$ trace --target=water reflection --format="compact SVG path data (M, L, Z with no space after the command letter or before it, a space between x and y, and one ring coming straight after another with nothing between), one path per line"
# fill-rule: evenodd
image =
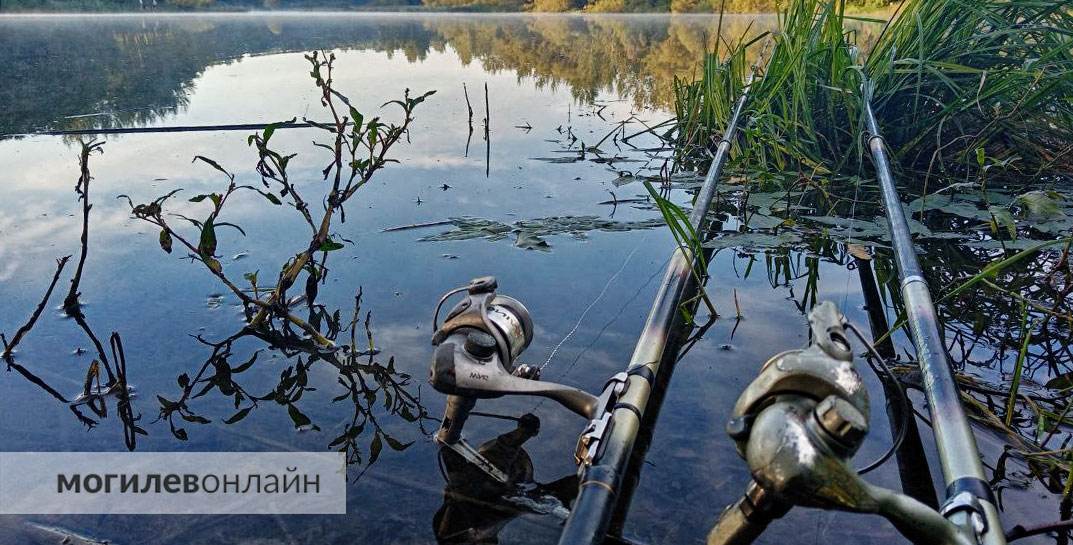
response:
M534 482L535 470L530 456L523 447L524 443L538 435L541 422L534 414L528 413L517 418L492 415L517 422L517 427L480 445L476 450L508 475L510 483L504 484L493 479L449 448L442 448L439 452L440 469L446 483L444 490L444 503L433 516L432 525L438 544L486 544L499 543L499 532L513 519L526 512L549 514L563 521L568 514L568 507L578 493L578 477L574 472L548 483Z
M15 351L24 337L30 333L44 310L48 307L53 292L71 256L67 255L56 260L56 270L41 300L27 321L9 339L0 332L3 351L0 356L9 371L14 370L57 400L67 406L81 424L92 430L99 422L83 413L85 408L101 419L108 417L108 403L113 400L124 431L124 442L127 450L135 450L138 435L147 435L146 431L138 425L141 415L134 416L132 392L127 379L127 362L120 333L113 331L108 339L111 352L110 359L101 340L89 323L80 298L82 294L80 289L89 251L90 212L92 207L90 200L91 177L89 167L90 156L101 151L102 142L82 141L79 157L80 174L75 186L75 192L81 205L82 219L79 257L61 308L65 316L73 320L95 349L95 356L86 369L80 395L70 400L33 371L16 362Z
M119 17L0 17L0 50L5 50L5 62L0 65L0 78L7 83L0 92L7 107L0 115L0 134L22 134L48 128L70 129L150 125L187 108L197 78L209 67L253 55L320 49L358 49L400 54L410 62L422 61L432 52L454 51L464 65L479 63L487 73L510 72L520 79L531 78L538 87L566 86L579 102L592 102L603 91L629 98L636 106L670 106L676 78L692 78L702 56L717 45L717 19L710 16L490 16L309 14L275 14L271 15ZM721 36L730 42L774 27L774 17L725 16ZM42 93L44 89L63 89L63 93ZM240 122L261 121L230 119L216 122Z
M136 206L183 187L164 207L205 224L214 192L222 196L230 179L193 156L202 154L236 175L236 183L265 190L257 162L278 173L277 161L297 151L286 172L316 222L323 210L325 154L309 140L332 144L330 134L315 128L276 131L264 155L239 134L130 135L109 140L106 156L94 156L93 249L86 261L79 308L88 324L121 332L136 392L129 412L150 435L137 437L139 449L266 450L340 448L358 454L347 519L235 517L61 517L27 520L0 516L0 543L18 543L61 535L176 543L266 541L426 542L472 528L510 543L554 543L561 519L528 505L487 510L488 498L437 478L437 451L419 424L442 411L442 399L419 389L430 357L428 317L439 293L477 274L490 273L528 302L539 324L531 353L550 353L606 286L607 291L548 369L556 379L594 392L628 360L672 241L660 221L639 182L666 184L674 201L687 206L696 176L663 173L664 143L643 129L671 116L664 110L638 112L633 100L656 104L678 66L688 74L715 26L711 18L318 17L285 16L55 19L0 20L11 99L2 122L16 132L63 124L61 116L116 111L115 121L81 117L73 125L161 123L148 113L191 124L227 121L271 122L320 111L301 55L269 53L314 46L352 47L339 78L365 115L406 88L438 89L393 165L348 206L346 223L332 222L329 239L345 247L317 255L311 298L305 268L282 304L339 350L324 350L309 331L276 319L270 329L249 334L246 304L201 261L179 261L179 254L199 254L203 229L171 216L193 250L172 237L173 255L162 253L158 228L130 217L125 193ZM804 189L792 181L759 188L750 173L737 173L720 191L708 294L724 319L701 315L666 397L622 532L645 542L701 541L720 506L733 500L746 476L721 427L743 382L774 352L805 345L803 314L819 300L835 300L857 324L867 320L850 242L872 247L882 313L890 324L897 323L897 291L868 180L858 196L847 179ZM22 318L35 307L53 272L53 257L75 252L82 228L80 204L70 194L76 142L37 137L0 142L5 160L0 277L5 313ZM0 381L5 449L111 450L124 445L119 426L100 425L89 434L66 407L90 375L106 391L109 372L87 373L91 362L58 356L84 343L90 359L102 360L96 344L46 309L14 361L62 396L64 402L19 377ZM1050 449L1066 449L1068 417L1060 383L1045 384L1068 373L1068 257L1050 253L1020 262L991 281L1000 287L1038 284L1038 271L1054 272L1027 303L1034 338L1048 339L1025 358L1039 385L1024 381L1013 422L1018 434ZM263 297L277 286L282 265L309 248L311 228L301 212L246 189L227 205L226 221L243 227L248 237L225 225L215 231L218 249L209 253L246 296ZM1004 421L1005 388L1022 340L1020 301L972 291L939 304L958 366L972 374L983 422ZM1065 480L1063 466L1031 450L1003 452L1013 435L983 431L980 439L1012 522L1051 520ZM919 239L933 286L948 285L1008 253L985 225L947 212L929 209ZM576 418L523 401L498 400L496 413L538 415L542 434L525 444L535 483L555 483L575 470L568 451L580 430ZM824 539L887 543L895 541L883 524L808 514L772 529L771 539L799 540L806 530ZM483 132L483 79L490 82L492 149L476 138L466 158L467 125ZM861 459L880 454L890 441L887 422L877 422ZM118 383L122 358L101 334L97 336ZM474 437L497 437L501 423L473 421ZM896 467L876 471L878 483L897 487ZM895 354L913 352L900 331L891 338ZM564 504L570 498L550 484L536 489ZM1043 239L1043 233L1021 221L1022 238ZM67 62L72 50L89 52L83 65ZM435 223L439 230L384 228ZM975 239L945 237L968 226ZM165 420L150 426L158 406L169 411ZM278 181L268 179L274 196L285 202ZM1031 304L1045 299L1054 317ZM409 448L396 453L388 437ZM21 326L8 317L5 333ZM468 125L465 92L473 102Z

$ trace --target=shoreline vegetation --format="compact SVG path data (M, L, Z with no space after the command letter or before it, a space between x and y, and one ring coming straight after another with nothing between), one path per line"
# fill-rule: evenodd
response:
M710 14L727 13L740 14L775 13L784 2L779 0L316 0L309 2L294 0L1 0L0 14L35 13L132 13L148 15L162 13L230 13L265 12L394 12L429 13L443 12L564 13ZM851 13L880 13L892 11L898 3L892 0L847 0L845 9Z
M675 126L667 133L685 170L704 170L712 142L718 141L755 61L763 75L749 89L749 120L726 167L737 177L732 190L743 194L742 216L766 209L770 216L731 236L767 237L776 241L766 249L777 251L779 237L810 221L821 223L827 233L854 233L845 239L855 245L863 232L886 233L885 222L861 222L860 217L879 216L869 206L880 201L880 187L865 147L869 133L863 122L863 103L868 100L874 109L905 206L922 259L945 261L943 266L925 268L940 319L946 324L945 341L969 416L1008 444L997 462L994 483L1005 478L1006 458L1015 458L1056 497L1063 521L1073 513L1073 452L1068 435L1056 450L1050 440L1070 428L1073 312L1073 197L1073 14L1064 0L906 0L878 37L864 42L852 30L840 0L789 0L773 32L729 44L706 57L699 79L676 81ZM892 328L875 336L880 343L908 324L897 277L890 268L891 251L869 243L883 270L880 288L896 313ZM985 374L974 349L980 343L996 347L997 389L983 393L978 386ZM764 194L786 195L787 205L776 208L755 202ZM1022 379L1042 385L1043 395L1025 393ZM760 61L747 59L747 51L771 51ZM736 247L734 243L704 241L706 248ZM897 364L906 373L918 372L910 360ZM957 332L956 322L972 323L970 331ZM986 330L998 334L984 341Z

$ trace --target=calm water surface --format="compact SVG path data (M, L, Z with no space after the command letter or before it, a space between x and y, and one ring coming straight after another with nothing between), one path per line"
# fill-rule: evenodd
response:
M393 355L397 371L415 376L411 387L432 416L441 414L444 398L423 384L429 361L431 311L440 294L479 275L495 274L502 291L524 301L536 320L536 338L522 360L542 363L595 300L591 310L549 365L544 377L594 391L628 362L673 240L665 228L643 229L660 215L644 203L599 204L643 195L639 182L616 186L622 170L656 174L664 158L604 140L601 150L633 161L554 163L540 158L574 157L631 116L652 126L667 119L674 75L688 77L718 32L711 17L557 17L286 14L229 16L0 17L0 134L23 134L51 128L259 123L304 117L324 119L303 53L316 48L336 51L336 83L367 115L404 91L438 91L419 110L409 143L395 148L393 164L359 192L334 232L353 243L333 254L319 302L348 314L359 286L381 360ZM80 291L88 320L102 338L114 330L122 333L140 424L149 433L136 444L139 451L325 450L351 416L332 371L314 366L301 408L321 430L296 432L285 408L267 401L236 425L221 423L235 411L227 398L209 395L194 402L211 424L186 423L187 441L178 441L157 418L157 395L178 396L177 375L195 372L211 351L192 337L223 338L242 325L238 302L199 265L161 252L152 226L132 219L120 193L142 203L179 187L188 196L221 189L224 179L192 156L208 156L237 173L240 183L259 183L244 132L189 132L108 136L103 154L92 158L90 250ZM748 477L722 427L734 401L768 356L807 343L806 298L835 300L853 321L866 324L858 273L819 252L793 251L785 256L794 274L772 279L761 260L748 272L751 253L728 250L713 257L709 295L722 315L677 365L624 534L643 543L699 543L724 506L738 497ZM432 521L445 500L436 445L419 427L388 415L381 422L398 440L414 443L401 453L386 449L373 466L352 465L347 516L0 517L1 543L58 543L64 534L113 543L430 543L436 540ZM78 177L77 144L70 136L19 136L0 139L0 330L11 334L37 305L60 256L78 253L81 209L72 190ZM112 414L88 430L69 409L13 371L0 374L0 448L6 451L123 451L123 428ZM294 211L272 206L257 196L238 195L224 215L247 232L221 231L218 252L229 275L258 271L269 277L308 241ZM65 396L80 392L93 347L56 306L62 295L55 298L19 351L18 361ZM517 415L531 410L543 421L540 436L528 444L538 483L573 474L572 448L584 422L551 404L515 399L482 402L479 409ZM896 533L880 519L799 510L771 527L766 542L898 543ZM307 195L317 195L327 155L310 144L317 131L294 128L272 137L278 149L299 153L290 172ZM250 391L269 391L293 359L246 339L235 347L234 363L262 349L257 365L244 375ZM555 543L562 518L532 513L508 521L497 534L501 543ZM1031 487L1005 490L1006 517L1017 522L1057 519L1052 497ZM386 233L384 228L463 217L530 226L507 236L438 235L458 228L449 224ZM881 393L873 396L873 432L859 459L878 456L890 441ZM469 437L482 441L510 428L502 421L474 417L466 428ZM869 477L876 483L897 487L897 471L889 464ZM1001 450L1001 439L985 433L980 436L989 464ZM744 34L753 17L725 21L727 37ZM486 84L491 122L490 143L481 136ZM567 217L568 231L548 234L549 217ZM659 140L642 136L630 141L638 148L659 147ZM174 210L202 213L199 205L179 199ZM476 113L470 136L464 83ZM773 24L763 16L749 32ZM745 319L734 320L736 296Z

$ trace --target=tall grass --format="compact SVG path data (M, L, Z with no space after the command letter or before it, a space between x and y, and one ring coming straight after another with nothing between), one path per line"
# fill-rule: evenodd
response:
M980 150L996 160L1011 159L1017 173L1040 175L1073 170L1073 13L1065 0L906 0L875 42L857 45L841 0L791 0L779 16L779 29L765 76L756 83L751 104L752 125L747 128L737 164L750 170L816 173L860 171L864 162L859 130L862 70L873 80L875 108L899 167L921 173L965 174ZM737 66L743 43L718 59L708 59L698 81L678 85L679 144L697 154L697 143L722 129L718 112L728 109L744 76ZM854 61L854 47L866 51L860 64Z

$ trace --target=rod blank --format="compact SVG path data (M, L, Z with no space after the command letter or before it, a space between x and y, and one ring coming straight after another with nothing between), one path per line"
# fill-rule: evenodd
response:
M603 438L602 453L581 475L579 493L559 540L560 545L598 544L603 542L615 507L623 477L633 451L641 420L652 392L653 383L659 382L665 361L673 361L675 354L669 354L667 348L676 325L681 319L679 306L685 295L697 288L693 272L697 257L689 248L680 247L675 250L668 266L627 370L629 376L627 389L619 400L611 418L612 428ZM755 68L736 103L722 138L718 144L704 183L698 193L689 220L699 239L703 237L706 224L704 219L716 193L719 176L728 159L732 139L736 132L756 72ZM651 384L644 376L655 377Z
M960 395L938 327L938 320L930 292L919 264L901 202L894 183L884 142L871 105L872 86L867 80L862 87L866 127L870 136L868 143L879 182L901 284L902 297L924 384L935 438L947 490L947 500L963 492L969 492L981 504L987 527L980 541L986 545L1002 545L1006 543L992 491L987 483L973 432L960 401ZM972 522L966 510L956 510L949 513L948 519L972 532Z

